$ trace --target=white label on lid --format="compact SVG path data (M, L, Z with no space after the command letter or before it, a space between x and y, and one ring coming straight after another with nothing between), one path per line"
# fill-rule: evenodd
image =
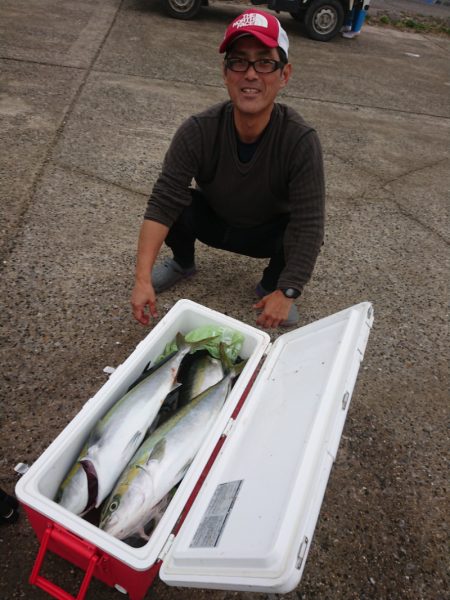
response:
M191 548L204 548L217 546L225 526L226 521L232 510L234 504L239 493L243 480L238 480L230 482L222 483L217 486L206 510L190 544Z

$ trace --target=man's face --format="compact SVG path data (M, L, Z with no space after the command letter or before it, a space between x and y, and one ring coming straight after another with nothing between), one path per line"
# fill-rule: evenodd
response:
M254 116L270 114L277 94L286 85L291 73L291 65L289 64L271 73L257 73L251 65L246 72L237 72L224 68L224 80L235 109L243 116ZM252 61L260 59L271 59L279 61L280 57L277 48L268 48L253 36L248 36L237 40L228 54L228 58L242 58Z

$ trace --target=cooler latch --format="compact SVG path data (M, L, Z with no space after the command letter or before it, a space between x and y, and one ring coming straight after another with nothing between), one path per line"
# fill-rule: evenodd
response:
M307 547L309 542L308 537L305 536L302 541L297 555L296 568L296 569L300 569L306 554Z
M230 418L227 423L221 435L226 438L229 434L235 422L236 421L232 418Z
M175 534L171 533L165 543L160 553L157 558L157 560L162 562L168 553L172 545L175 538Z

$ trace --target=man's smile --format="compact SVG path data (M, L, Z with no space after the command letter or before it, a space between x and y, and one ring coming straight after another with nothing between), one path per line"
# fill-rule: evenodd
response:
M241 91L246 94L256 94L260 92L260 90L256 88L244 87L245 88L241 88Z

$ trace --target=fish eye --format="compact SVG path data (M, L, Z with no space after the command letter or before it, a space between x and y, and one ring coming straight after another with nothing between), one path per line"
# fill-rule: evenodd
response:
M120 504L120 498L116 496L117 497L114 497L111 503L109 508L110 512L113 512L117 510Z

